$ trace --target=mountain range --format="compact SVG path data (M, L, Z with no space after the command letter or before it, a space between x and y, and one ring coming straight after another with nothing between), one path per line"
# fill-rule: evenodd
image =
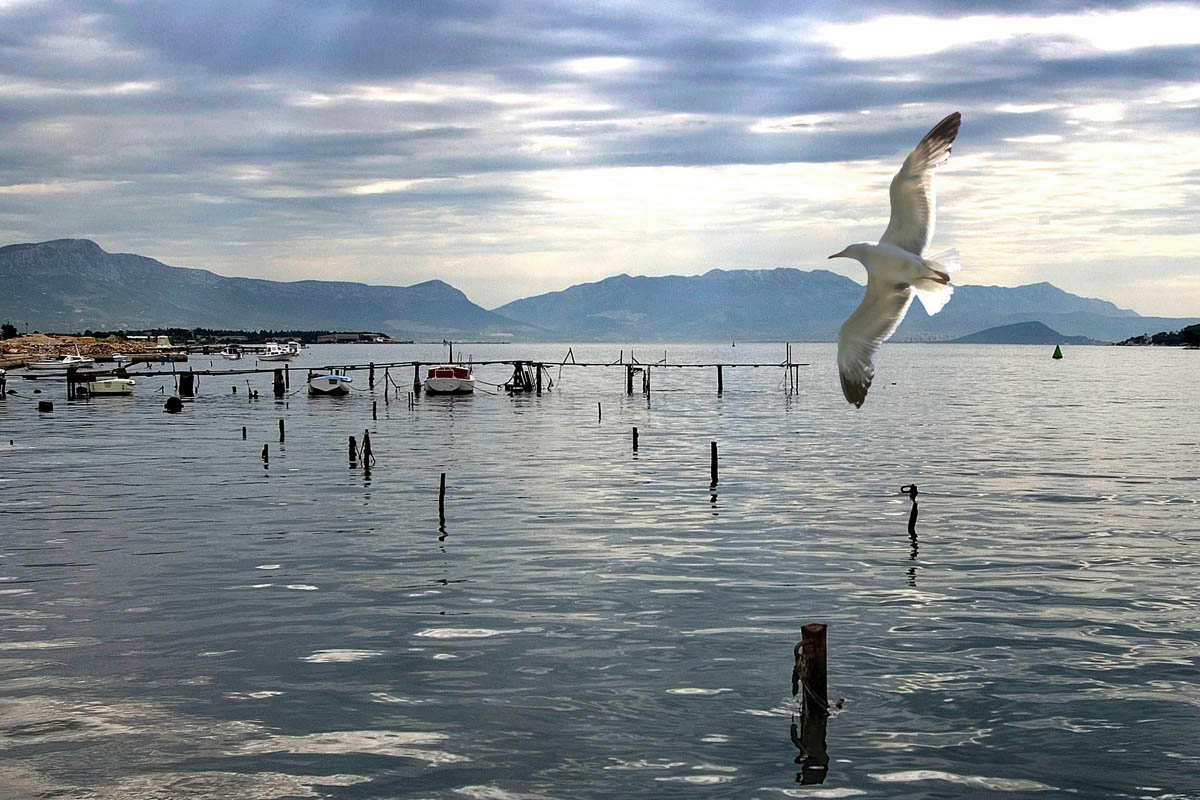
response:
M109 330L175 327L376 330L401 338L608 341L829 341L862 298L863 286L826 269L711 270L701 275L652 277L620 275L514 301L489 311L439 279L404 287L315 280L284 282L220 276L207 270L173 267L140 255L107 253L91 240L64 239L0 247L0 319L47 331ZM1106 301L1076 296L1045 282L1016 287L961 285L942 313L930 318L916 302L893 338L898 341L945 341L990 328L1037 321L1063 334L1113 342L1155 330L1178 329L1200 320L1144 317Z

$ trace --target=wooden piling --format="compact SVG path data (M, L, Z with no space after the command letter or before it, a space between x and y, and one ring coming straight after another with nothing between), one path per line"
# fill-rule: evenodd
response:
M798 688L803 691L803 708L806 715L811 713L828 714L826 643L826 625L821 623L810 623L802 626L802 640L799 646Z
M439 523L444 526L445 518L445 507L446 473L442 472L440 476L440 481L438 502L439 510Z
M414 365L413 390L413 395L419 395L421 390L420 372L421 362L415 362Z
M715 487L718 483L718 449L716 440L711 442L710 462L711 486Z
M374 362L369 362L369 388L373 390L375 387L375 367Z
M390 368L385 368L384 377L384 394L385 406L390 404L389 399L389 391L391 382L390 375Z
M182 372L178 374L179 397L194 397L195 393L195 374L190 372Z
M348 458L351 466L355 465L357 461L357 444L354 436L350 436L348 442Z
M372 401L372 419L377 421L377 401Z
M284 396L285 392L285 382L283 369L278 368L274 370L273 381L273 389L275 397L280 398Z
M242 439L245 440L247 439L247 430L246 426L242 426Z
M364 430L362 441L362 459L364 467L369 467L373 459L370 438L368 430Z
M279 436L279 442L284 444L285 438L285 424L283 419L278 420Z
M632 448L634 452L638 452L639 440L639 434L638 429L635 425L632 429Z
M269 446L265 443L261 453L261 457L264 463L264 464L269 463Z
M237 393L237 386L232 384L231 391L232 395Z
M53 411L53 402L43 400L38 402L38 413L49 413Z
M284 384L285 390L290 388L290 366L284 368Z
M602 410L601 403L599 402L597 403L598 417L598 422L602 421Z
M722 365L717 365L717 390L718 394L723 393L723 369Z
M535 365L536 373L536 393L540 396L542 392L542 364L539 363Z
M628 395L632 395L633 391L633 369L632 365L626 365L626 391Z

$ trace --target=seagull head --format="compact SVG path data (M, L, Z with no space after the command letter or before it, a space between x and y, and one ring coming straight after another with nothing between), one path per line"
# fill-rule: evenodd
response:
M849 258L861 261L862 263L866 250L870 246L865 243L857 243L848 246L840 252L827 257L830 259L839 258Z

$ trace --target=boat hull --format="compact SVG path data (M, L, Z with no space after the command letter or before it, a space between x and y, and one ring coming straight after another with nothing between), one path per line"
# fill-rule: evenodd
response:
M309 394L314 395L344 395L348 394L350 390L349 379L339 376L315 376L308 381Z
M126 396L132 394L135 383L134 379L120 378L110 378L90 381L86 383L88 396Z
M474 390L474 379L435 377L428 377L424 382L425 392L429 394L471 394Z

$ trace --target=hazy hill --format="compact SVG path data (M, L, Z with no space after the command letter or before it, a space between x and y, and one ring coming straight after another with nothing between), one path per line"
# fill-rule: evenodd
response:
M773 270L712 270L700 276L634 277L623 275L519 300L494 309L499 314L562 332L564 338L677 341L682 340L834 340L842 323L860 303L865 287L845 277L825 270L804 271L781 267ZM1103 300L1079 297L1046 283L1011 288L969 285L957 286L954 297L941 313L930 318L917 301L895 335L895 340L947 340L992 327L1036 320L1064 334L1112 342L1157 327L1178 327L1194 320L1147 318Z
M951 340L950 343L973 344L1020 344L1053 345L1064 344L1081 345L1098 344L1099 342L1083 336L1066 336L1039 322L1024 322L1009 325L994 327Z
M106 253L93 241L65 239L33 244L17 244L0 248L0 319L44 330L133 329L157 326L237 328L375 329L406 338L436 337L483 338L509 333L518 338L537 338L537 330L494 314L469 301L463 293L438 279L406 287L327 281L280 282L220 276L207 270L172 267L144 256Z

